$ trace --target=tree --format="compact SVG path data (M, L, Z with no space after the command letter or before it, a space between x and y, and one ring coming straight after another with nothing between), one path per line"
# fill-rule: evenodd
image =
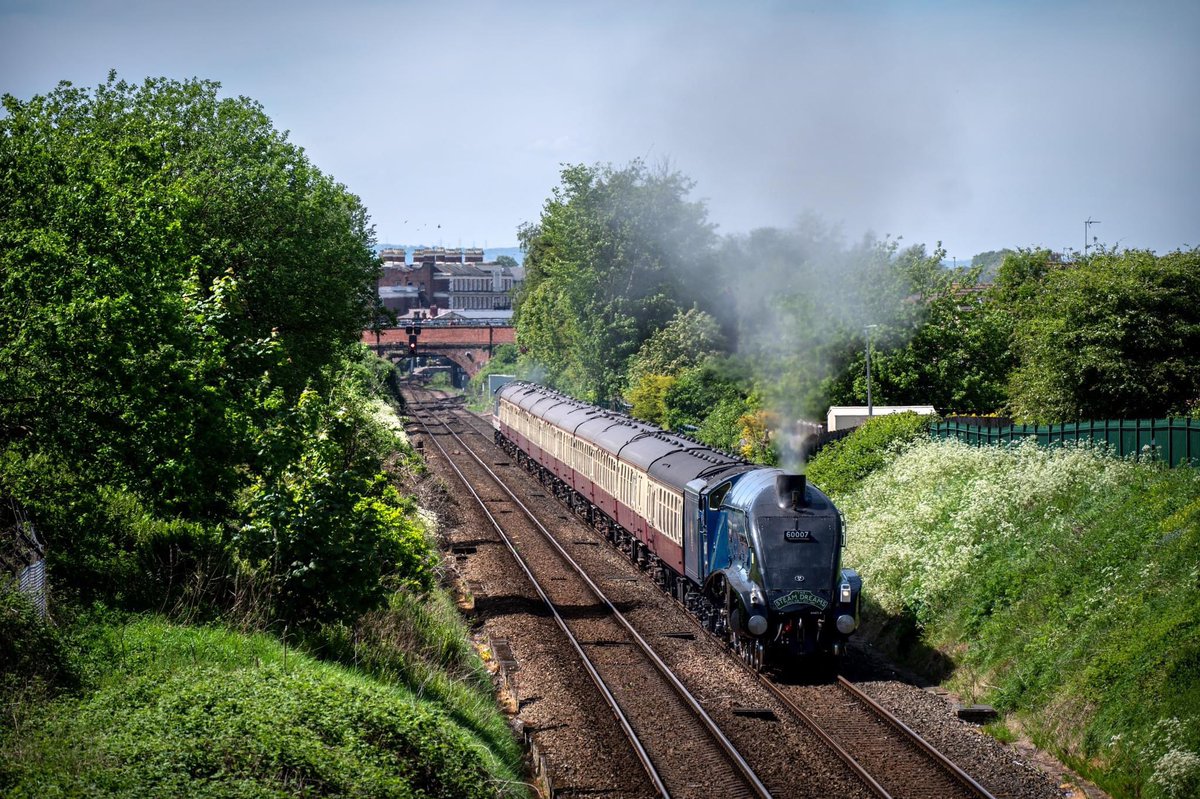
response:
M985 282L993 282L1005 258L1016 253L1010 249L1004 248L997 251L988 251L976 254L971 261L971 267L981 269L981 279Z
M673 376L683 370L697 365L706 359L723 352L723 337L714 318L695 307L686 311L680 311L663 327L653 332L645 341L630 362L627 379L630 386L636 386L643 377L650 374Z
M1007 381L1015 362L1010 343L1012 328L1011 314L978 285L979 267L959 273L956 283L940 288L935 295L918 304L921 314L914 330L899 338L894 331L872 342L872 395L877 403L932 405L942 412L985 414L1001 410L1007 401ZM847 404L857 404L866 396L865 340L855 350L837 386L835 397Z
M280 618L295 621L346 618L380 601L383 577L428 586L423 533L409 521L411 508L381 476L396 444L366 410L366 385L380 379L369 364L351 364L364 351L356 341L373 312L373 283L379 268L365 211L357 198L309 163L251 100L218 98L215 82L151 79L134 86L113 76L91 91L63 84L25 102L5 95L0 134L0 499L14 498L29 509L48 545L50 564L59 578L96 598L133 607L169 607L184 589L224 607L261 589Z
M1020 364L1011 377L1010 402L1015 417L1041 423L1087 419L1148 417L1190 413L1200 402L1200 364L1195 355L1200 349L1200 252L1199 248L1157 256L1145 250L1101 251L1071 263L1048 268L1036 283L1026 280L1018 284L1031 295L1013 339Z
M497 256L495 262L502 267L515 268L519 266L516 260L511 256L502 254L502 255Z
M664 326L680 308L689 267L706 258L714 237L702 203L687 200L692 181L666 167L651 171L639 160L625 167L573 165L563 168L561 182L545 205L539 223L523 227L519 235L525 252L526 279L516 305L517 337L526 351L526 360L540 368L548 382L587 400L615 402L625 381L627 362L653 332Z
M62 83L50 93L24 102L6 94L0 137L0 447L43 453L139 491L155 508L218 519L242 479L238 471L255 458L252 430L267 423L271 407L294 401L352 346L371 316L373 280L379 269L365 212L355 196L313 167L250 99L218 99L218 83L151 79L137 87L111 76L91 92Z
M861 362L855 363L865 347L865 326L872 325L875 346L884 351L904 346L921 326L931 300L949 290L954 275L941 266L942 250L927 253L923 245L900 249L898 241L868 237L848 247L837 232L814 218L803 218L790 230L764 229L728 241L719 260L728 271L721 285L729 287L739 353L754 365L764 404L786 425L799 418L822 419L830 402L856 401L856 375L862 374Z
M710 357L700 364L682 371L664 395L663 426L676 430L702 427L710 414L724 402L743 403L754 389L752 376L743 364L732 358Z
M665 400L666 394L677 381L673 376L645 373L633 387L629 395L631 406L630 413L637 418L659 426L664 426L664 416L666 411Z
M1000 264L990 294L1011 313L1019 317L1024 315L1030 302L1041 293L1046 276L1053 270L1065 266L1060 260L1057 254L1045 249L1023 249L1007 253Z

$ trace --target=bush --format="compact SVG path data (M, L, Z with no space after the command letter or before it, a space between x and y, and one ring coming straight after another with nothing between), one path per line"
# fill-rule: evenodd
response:
M828 493L838 496L854 491L864 479L893 460L899 452L928 431L935 417L906 412L875 417L862 424L847 437L834 442L822 449L807 466L807 474L810 480Z
M753 411L748 402L741 398L727 398L720 401L704 419L695 436L704 443L727 452L740 454L743 427L742 418Z
M846 559L862 572L866 592L888 615L914 619L924 644L951 653L958 666L951 687L1017 714L1032 737L1116 796L1182 796L1177 786L1193 785L1200 776L1200 611L1195 599L1200 576L1200 472L1115 458L1105 448L1087 445L1041 448L1031 441L1014 447L977 447L954 441L918 441L838 500L850 526Z
M515 344L501 344L494 348L492 356L470 381L467 391L469 398L469 404L473 411L490 411L493 397L487 394L489 375L496 374L518 375L518 363L519 353Z
M62 463L44 454L23 458L15 447L0 453L0 491L16 498L38 522L39 531L52 530L47 551L47 566L60 604L102 601L119 608L138 610L175 606L193 611L212 600L217 590L209 583L225 566L220 526L160 516L140 497L129 489L95 481L93 472L78 473L79 465Z
M254 477L239 504L243 521L230 543L231 555L249 587L243 609L295 625L350 620L380 605L392 590L401 586L420 592L433 586L435 556L418 520L412 500L401 497L382 471L387 453L404 447L401 441L373 418L369 405L350 382L342 382L327 396L306 390L275 438L265 437L264 448L269 454L261 475Z
M698 365L681 371L673 385L669 387L663 399L664 407L664 426L674 430L683 429L687 426L700 427L711 413L723 402L743 402L751 392L749 388L751 381L744 368L731 359L710 358Z
M631 405L630 414L634 417L660 427L665 425L664 417L665 409L664 399L668 392L676 381L675 377L649 373L643 375L630 391L629 398Z

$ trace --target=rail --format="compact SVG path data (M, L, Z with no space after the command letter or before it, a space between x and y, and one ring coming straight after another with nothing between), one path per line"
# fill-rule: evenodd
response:
M450 426L443 420L442 425L467 454L481 467L538 530L563 560L575 572L594 595L608 610L612 617L626 632L711 736L755 796L770 799L771 795L744 757L722 732L717 724L648 643L579 565L558 543L536 516ZM573 633L515 545L461 470L430 430L424 418L418 415L417 420L497 531L515 560L551 613L557 625L563 632L612 711L659 794L665 797L670 795L640 738L579 640Z

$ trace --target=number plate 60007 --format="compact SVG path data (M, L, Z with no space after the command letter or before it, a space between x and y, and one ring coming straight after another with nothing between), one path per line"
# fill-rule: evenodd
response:
M785 540L791 542L803 542L812 540L812 535L810 531L806 530L787 530L785 533Z

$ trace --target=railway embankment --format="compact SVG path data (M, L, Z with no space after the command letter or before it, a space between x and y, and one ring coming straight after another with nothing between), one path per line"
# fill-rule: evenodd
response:
M492 683L449 593L439 587L428 591L392 590L387 602L353 620L296 629L273 624L258 633L242 618L202 612L193 624L183 608L167 613L131 612L112 602L85 606L54 596L50 621L42 621L19 593L0 588L0 796L236 796L325 795L461 797L526 796L522 752L494 698ZM435 481L414 462L405 486L419 490ZM387 429L400 427L392 412L379 405L376 420Z
M1026 736L1116 797L1179 797L1200 795L1200 501L1200 471L1120 458L1093 447L1040 448L1031 442L1012 447L980 447L925 438L919 422L885 418L816 456L809 469L810 480L833 493L848 519L849 538L844 561L861 571L870 605L864 635L867 644L970 701L992 704L1003 714L988 730L1002 739Z

